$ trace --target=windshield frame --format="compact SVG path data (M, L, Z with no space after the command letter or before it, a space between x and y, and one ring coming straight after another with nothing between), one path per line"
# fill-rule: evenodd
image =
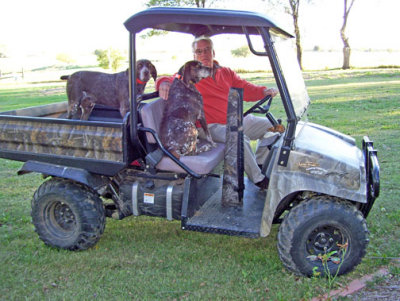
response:
M129 69L130 113L130 133L132 143L139 142L138 129L138 120L136 86L135 76L136 72L136 35L143 30L148 28L153 29L161 29L167 31L186 33L192 34L195 37L202 35L210 36L227 33L243 34L247 36L253 34L261 36L265 46L265 52L255 53L257 55L264 55L268 56L275 79L287 117L287 125L282 144L279 157L278 164L282 166L286 166L289 159L290 152L293 146L296 131L297 119L288 88L274 47L271 35L289 38L294 37L279 27L266 16L253 12L225 10L187 8L152 8L138 13L134 15L125 22L125 26L130 33ZM250 42L248 44L251 50Z
M283 38L272 34L271 37L273 41L283 74L285 75L285 79L286 85L290 95L291 100L297 119L300 120L306 112L310 103L310 98L308 94L304 79L297 59L296 54L294 42L292 39Z

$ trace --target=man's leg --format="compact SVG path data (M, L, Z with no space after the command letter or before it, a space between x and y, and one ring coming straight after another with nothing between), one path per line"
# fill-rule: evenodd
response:
M250 114L245 117L243 123L245 137L248 137L248 139L245 138L245 153L248 157L247 160L245 155L245 170L248 175L249 179L255 183L259 182L264 179L265 176L262 174L258 165L263 164L267 156L269 151L268 146L274 141L276 133L267 132L268 129L272 127L272 125L268 119L264 117L255 116ZM250 140L258 140L257 147L255 155L251 149Z
M260 117L249 115L244 118L243 122L244 134L244 168L246 173L248 177L253 183L257 183L261 181L265 178L257 164L256 155L253 153L250 142L252 140L263 139L264 135L271 126L271 124L267 118ZM221 124L209 124L208 127L213 140L215 142L225 143L226 139L226 126ZM259 147L258 153L264 156L264 153L268 154L268 147ZM199 136L201 137L204 135L203 131L199 128Z

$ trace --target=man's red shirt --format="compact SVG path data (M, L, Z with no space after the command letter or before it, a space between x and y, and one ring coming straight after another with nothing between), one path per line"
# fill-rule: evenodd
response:
M203 98L204 110L207 124L215 123L226 124L228 97L230 88L243 88L243 95L244 101L256 101L262 99L264 96L264 90L267 88L263 86L258 86L241 79L232 69L225 67L221 67L214 63L215 73L214 78L210 77L203 79L195 85L198 90L201 94ZM166 80L172 82L175 77L160 77L156 83L156 88L158 91L160 83Z

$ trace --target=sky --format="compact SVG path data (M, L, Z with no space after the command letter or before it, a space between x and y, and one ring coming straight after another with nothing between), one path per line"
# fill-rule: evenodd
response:
M0 50L5 49L14 56L26 56L43 53L75 53L92 52L96 49L104 49L110 47L122 49L128 49L128 33L123 24L129 17L137 12L146 8L144 0L115 0L111 1L97 0L0 0ZM347 30L352 48L373 49L400 49L400 40L395 32L400 26L400 22L397 15L400 10L400 0L356 0L350 15ZM342 45L339 35L343 12L343 0L313 0L312 5L307 5L306 0L300 8L300 24L302 31L303 47L310 48L317 46L327 49L340 49ZM225 8L257 11L269 14L288 31L292 33L292 21L288 15L275 10L267 11L265 2L258 0L227 0L216 2L220 7Z

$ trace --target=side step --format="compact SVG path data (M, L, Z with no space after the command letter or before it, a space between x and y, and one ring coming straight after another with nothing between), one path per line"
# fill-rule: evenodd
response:
M187 217L184 211L182 213L182 229L187 230L203 232L247 237L254 238L259 237L262 214L265 202L266 192L262 192L245 177L245 188L243 202L243 206L235 207L223 207L221 202L222 194L222 189L217 190L192 217Z

